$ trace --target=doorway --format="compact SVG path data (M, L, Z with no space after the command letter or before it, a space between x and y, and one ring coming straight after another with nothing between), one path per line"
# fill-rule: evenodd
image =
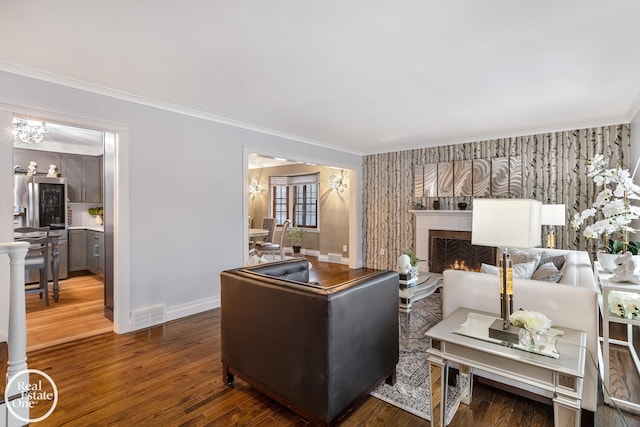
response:
M27 349L30 351L114 330L113 317L114 302L113 277L113 179L116 133L90 129L72 124L46 121L47 131L42 142L33 147L21 145L14 146L14 174L21 174L27 165L38 164L35 175L56 176L65 182L66 196L66 209L65 228L63 234L64 246L60 246L60 294L57 303L51 297L47 308L38 294L27 296Z
M356 172L344 168L286 159L281 156L265 154L262 150L258 153L254 152L246 152L246 176L248 192L245 200L246 212L249 222L249 229L262 229L263 218L275 218L277 224L286 218L290 219L297 230L301 231L296 244L300 246L300 255L315 257L320 261L343 264L355 268L358 257L355 242L355 192L352 181ZM247 232L246 239L249 250L245 255L245 263L264 261L253 255ZM293 243L291 234L284 238L285 254L293 255L291 247ZM274 242L280 243L280 228L276 226Z

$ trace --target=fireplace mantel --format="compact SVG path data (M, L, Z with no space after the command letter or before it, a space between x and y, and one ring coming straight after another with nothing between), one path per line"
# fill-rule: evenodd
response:
M415 249L417 257L421 260L427 260L429 257L429 229L440 230L447 230L470 231L472 228L472 210L410 210L409 212L415 215L416 221ZM420 263L419 267L421 271L428 271L428 267L427 263Z

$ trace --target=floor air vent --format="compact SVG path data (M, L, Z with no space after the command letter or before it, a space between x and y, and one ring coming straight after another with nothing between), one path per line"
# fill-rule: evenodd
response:
M141 329L163 323L166 321L165 309L165 305L159 305L155 306L149 307L142 309L133 311L131 314L132 330L136 330Z

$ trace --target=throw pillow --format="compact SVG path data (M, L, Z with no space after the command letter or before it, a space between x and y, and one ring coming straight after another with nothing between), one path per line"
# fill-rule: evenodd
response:
M537 252L520 250L510 250L509 253L511 259L514 265L519 264L526 263L535 262L535 270L540 262L542 254L541 252Z
M549 262L542 264L536 270L531 277L532 280L537 280L549 282L558 283L562 277L562 271L559 270L553 262Z
M564 255L553 255L549 254L546 252L542 252L540 262L540 266L549 262L552 262L557 269L561 270L564 264L566 259Z
M523 278L527 279L531 278L537 264L537 262L532 261L532 262L513 264L513 278ZM481 266L481 272L489 274L500 275L500 267L486 264L483 263Z

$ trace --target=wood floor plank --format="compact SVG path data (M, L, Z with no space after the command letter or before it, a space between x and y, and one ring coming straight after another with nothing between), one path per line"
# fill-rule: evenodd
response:
M58 302L53 302L52 283L49 283L50 306L46 307L44 300L40 298L38 294L30 294L26 296L27 323L27 350L31 351L107 332L113 332L113 323L104 317L104 293L103 282L93 274L73 277L60 281L60 296Z

